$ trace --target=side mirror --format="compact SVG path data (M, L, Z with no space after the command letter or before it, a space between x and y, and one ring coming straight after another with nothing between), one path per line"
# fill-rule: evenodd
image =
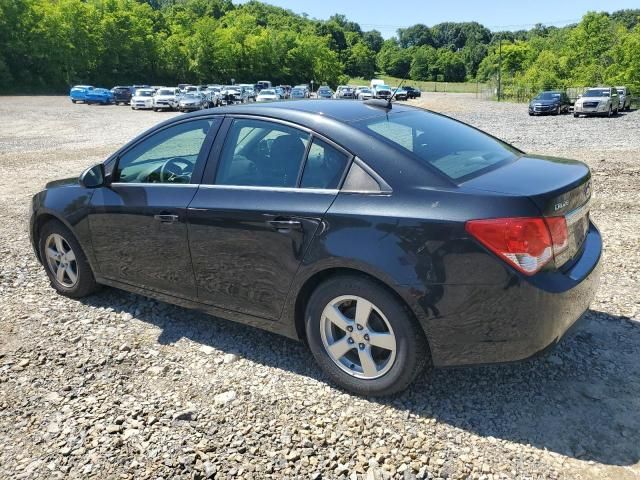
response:
M79 182L83 187L88 188L96 188L101 187L106 185L105 177L105 173L104 166L101 162L89 168L82 173L79 178Z

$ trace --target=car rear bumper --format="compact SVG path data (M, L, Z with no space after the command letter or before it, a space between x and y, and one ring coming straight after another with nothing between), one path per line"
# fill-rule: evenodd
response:
M423 307L420 313L425 315L421 321L428 337L434 366L453 366L517 361L533 356L558 342L572 325L586 312L595 296L599 284L602 241L600 233L591 223L579 258L565 271L542 272L530 278L512 272L506 283L491 285L452 285L430 286L418 303Z

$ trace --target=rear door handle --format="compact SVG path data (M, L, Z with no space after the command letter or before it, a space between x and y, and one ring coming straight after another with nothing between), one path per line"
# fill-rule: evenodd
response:
M302 230L302 222L298 220L288 219L278 219L274 220L267 221L274 229L279 230Z
M156 214L155 216L154 214L154 219L159 221L162 223L174 223L178 221L179 220L179 216L174 214Z

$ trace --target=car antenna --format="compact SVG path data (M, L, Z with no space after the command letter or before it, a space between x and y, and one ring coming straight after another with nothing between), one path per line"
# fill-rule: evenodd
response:
M389 109L392 108L391 105L392 99L395 97L396 93L404 83L408 77L409 73L410 72L407 72L404 77L396 88L391 96L389 97L387 105Z

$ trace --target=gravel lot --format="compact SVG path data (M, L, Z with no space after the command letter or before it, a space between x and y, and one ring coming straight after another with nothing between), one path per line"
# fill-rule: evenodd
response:
M0 478L347 478L352 479L419 478L634 479L640 477L640 307L638 294L640 258L640 111L622 114L618 118L528 117L525 105L481 101L467 95L425 94L417 103L466 121L531 152L570 157L587 162L594 172L595 198L592 215L605 237L604 272L599 295L577 331L546 356L514 365L442 370L422 378L404 395L390 400L374 401L349 395L330 385L301 343L109 288L81 302L55 295L30 248L26 226L29 198L49 180L78 174L136 134L173 114L135 111L125 107L73 105L64 97L0 97L0 214L3 227L0 232Z

